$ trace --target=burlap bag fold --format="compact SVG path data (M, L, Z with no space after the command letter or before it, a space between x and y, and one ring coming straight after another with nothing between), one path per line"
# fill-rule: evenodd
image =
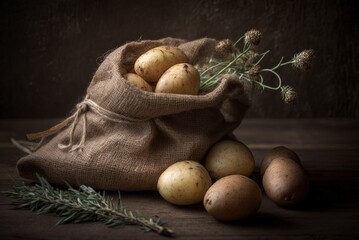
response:
M207 61L215 51L216 40L207 38L188 42L178 39L167 38L155 41L141 41L129 43L115 50L107 56L96 72L87 90L87 97L79 104L69 126L63 129L47 143L34 152L20 159L17 166L20 175L25 178L36 179L36 173L46 178L50 183L62 184L66 182L74 186L84 184L98 189L135 191L140 190L155 190L159 175L170 165L181 160L189 160L201 161L210 147L219 140L233 131L240 123L250 103L250 97L249 90L240 83L235 75L226 75L215 89L207 94L195 96L190 95L160 94L145 92L134 87L121 76L131 70L136 59L147 50L160 45L170 45L177 46L183 50L190 59L190 63L195 64Z

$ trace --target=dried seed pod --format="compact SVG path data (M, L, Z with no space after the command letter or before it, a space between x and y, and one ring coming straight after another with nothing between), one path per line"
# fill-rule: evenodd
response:
M257 77L260 71L260 67L259 65L255 65L251 67L248 72L248 75L253 78Z
M235 52L236 50L233 44L235 44L229 39L226 39L219 41L215 47L215 51L220 57L224 57L229 55Z
M298 97L296 92L295 91L293 87L289 86L283 86L281 89L282 98L286 104L296 104L297 102Z
M304 71L310 69L312 60L314 56L314 50L310 49L307 49L294 56L292 60L293 62L293 66L299 69Z
M252 29L245 33L245 42L246 44L255 45L253 46L259 45L259 44L261 40L261 32L255 29Z

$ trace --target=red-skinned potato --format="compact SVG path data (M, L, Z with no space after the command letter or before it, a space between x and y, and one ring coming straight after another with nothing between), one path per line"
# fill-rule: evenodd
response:
M204 206L208 213L218 220L225 221L241 220L249 217L257 212L261 204L262 198L262 194L259 186L251 179L242 175L230 175L217 180L208 190L205 195L203 201Z
M279 206L283 206L287 207L296 205L304 201L309 191L309 181L302 167L298 163L291 159L286 157L278 157L273 159L272 159L265 172L262 179L263 187L268 197Z
M264 174L264 173L271 162L274 158L281 157L289 158L293 160L300 165L301 165L301 161L298 155L292 150L284 146L277 146L269 151L264 157L261 163L260 168L260 173L262 177Z

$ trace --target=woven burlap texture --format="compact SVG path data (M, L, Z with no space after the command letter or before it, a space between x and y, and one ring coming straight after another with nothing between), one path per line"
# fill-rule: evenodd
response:
M159 175L170 165L178 161L185 160L201 161L210 147L215 143L233 131L241 122L250 104L250 88L245 87L235 75L226 75L214 90L206 94L193 96L189 95L161 94L145 92L130 85L122 76L132 70L135 61L141 54L154 47L162 45L168 45L177 46L184 51L192 64L199 64L208 61L215 52L216 40L207 38L192 41L171 38L131 42L116 49L107 56L97 70L87 90L87 98L109 111L116 113L116 120L101 116L98 112L92 111L90 107L82 109L72 137L74 142L79 142L83 133L85 123L86 137L82 150L71 151L59 148L59 144L68 144L71 127L65 128L35 152L20 159L17 164L19 175L29 179L36 179L36 173L46 178L50 183L61 184L68 183L73 186L87 185L96 189L136 191L143 190L156 190L156 186ZM84 113L86 121L82 117Z

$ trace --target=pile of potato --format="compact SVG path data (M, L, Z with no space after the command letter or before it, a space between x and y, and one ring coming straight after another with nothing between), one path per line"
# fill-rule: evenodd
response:
M198 95L200 84L200 74L194 66L188 63L188 58L179 48L171 46L160 46L149 50L140 56L136 61L134 65L134 73L127 73L124 77L134 86L148 92L165 93L179 94Z
M207 212L218 220L225 221L239 220L249 217L259 210L262 200L262 192L260 186L250 178L255 168L255 163L253 155L249 148L243 143L232 140L223 140L214 145L209 151L202 165L196 161L186 160L178 162L168 167L161 175L158 180L157 187L159 192L164 199L173 204L180 205L196 204L202 201ZM197 95L200 87L200 75L196 68L188 63L188 58L179 48L171 46L158 46L140 55L134 64L133 72L123 75L131 85L149 92ZM277 204L281 206L290 206L302 202L308 194L309 185L308 180L301 165L299 157L290 149L283 147L278 147L271 150L262 161L260 170L263 188L267 196Z
M255 181L250 178L255 168L255 163L254 158L249 148L244 144L240 142L232 140L223 140L214 145L209 151L204 161L203 165L195 161L188 160L177 162L166 169L159 178L157 186L159 192L164 199L173 204L180 205L188 205L198 203L202 201L207 212L215 218L222 221L242 220L256 213L260 207L262 200L262 192L260 187ZM267 196L273 201L280 206L292 206L303 201L308 194L309 184L299 159L296 153L289 149L281 146L270 150L262 161L260 170L262 178L262 185Z

